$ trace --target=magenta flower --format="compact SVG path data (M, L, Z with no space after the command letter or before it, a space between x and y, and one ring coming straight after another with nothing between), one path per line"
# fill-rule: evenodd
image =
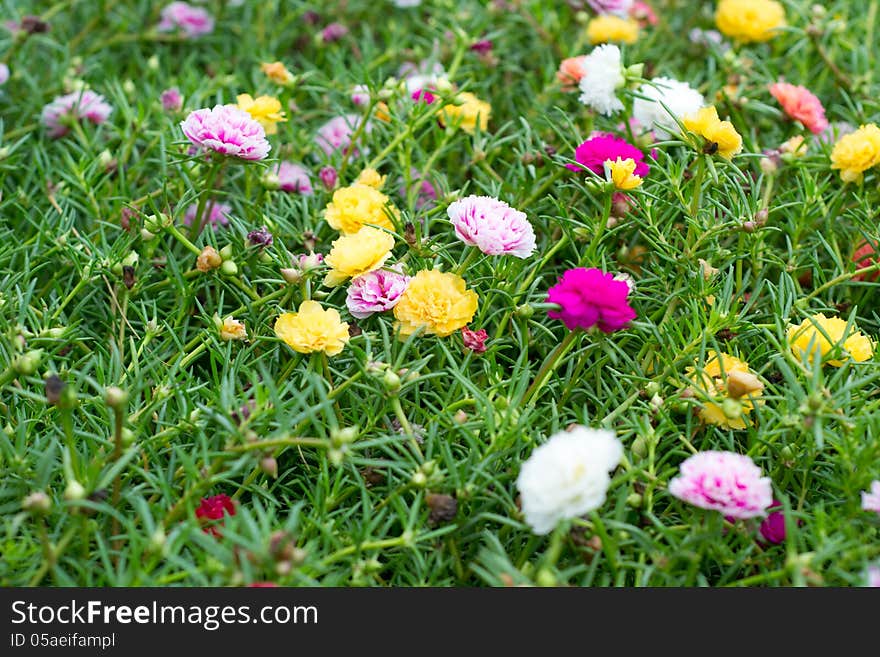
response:
M643 178L648 175L650 168L644 161L645 155L641 150L622 139L609 134L596 134L578 146L575 152L575 159L581 166L570 164L565 165L571 170L578 171L585 168L600 176L605 177L605 162L609 160L613 162L618 158L623 159L633 159L636 164L634 174Z
M319 147L328 157L338 150L346 151L351 145L351 137L357 128L361 118L358 114L347 114L332 118L319 128L314 140ZM364 131L369 133L370 127L368 123Z
M162 92L160 97L163 109L169 112L177 112L182 108L183 100L181 93L177 87L172 87Z
M246 160L262 160L267 156L271 147L265 136L264 128L246 112L234 106L218 105L211 109L201 109L191 112L180 125L187 138L196 146L221 154L235 157Z
M548 317L555 319L561 319L569 330L580 328L587 329L595 325L605 333L611 333L625 327L627 323L636 318L636 312L628 305L628 297L631 288L627 281L615 279L614 275L594 268L576 268L565 271L558 284L548 289L548 303L559 305L559 310L548 310Z
M195 515L203 525L203 531L211 534L219 538L221 535L219 526L222 526L225 515L233 516L236 515L236 509L235 502L227 494L220 494L218 495L201 499L199 507L195 510Z
M186 37L191 38L211 33L214 28L214 19L205 9L194 7L184 2L172 2L162 10L159 23L156 29L160 32L169 32L179 29L184 33Z
M748 456L722 451L704 451L691 456L680 465L680 475L669 482L668 491L675 497L701 508L718 511L724 515L739 519L763 516L773 500L770 478L761 476L761 471Z
M428 105L432 104L434 102L435 98L434 94L428 89L423 89L419 88L412 92L411 97L413 101L417 102L423 102Z
M477 53L481 55L485 55L491 52L493 45L492 41L487 39L482 39L475 42L469 46L470 50Z
M324 166L319 172L319 177L325 189L330 190L335 188L338 178L338 174L335 168L331 166Z
M63 136L68 133L73 122L85 119L97 125L105 122L113 110L104 97L90 90L82 90L73 92L56 98L43 108L41 116L42 122L48 130L49 137L56 138Z
M322 32L322 40L326 43L330 43L339 40L349 32L347 27L337 22L333 22L325 27Z
M534 231L525 214L511 207L506 203L492 197L472 195L454 202L447 208L447 213L454 227L456 236L466 244L479 248L485 255L513 255L520 258L527 258L533 253L536 247Z
M356 319L364 319L375 313L390 310L398 303L409 282L409 277L397 271L379 269L354 278L347 291L346 304L349 311Z
M768 516L763 520L759 528L759 532L765 541L772 544L778 544L784 542L786 537L786 528L784 510L770 511ZM782 506L780 502L774 499L769 509L778 509ZM802 521L798 520L797 524L800 525Z
M862 502L862 509L868 511L873 511L880 514L880 480L876 480L871 483L871 488L870 492L864 490L861 494Z
M273 236L265 226L262 226L258 229L251 230L247 235L247 240L249 244L262 250L269 247L273 244Z
M232 212L231 206L225 203L208 201L209 207L206 218L203 218L203 226L210 225L215 231L220 227L226 227L229 223L229 216ZM198 207L198 204L192 204L186 209L184 217L184 224L188 226L195 220Z
M461 329L464 347L476 353L484 353L487 349L486 342L488 338L488 334L485 329L481 329L474 331L465 326Z
M287 192L293 192L308 196L313 195L313 190L309 174L306 168L301 165L290 162L284 161L278 165L276 172L279 180L281 190Z

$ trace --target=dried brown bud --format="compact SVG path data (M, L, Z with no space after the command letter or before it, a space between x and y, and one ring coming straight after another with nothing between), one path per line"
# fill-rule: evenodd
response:
M202 272L207 272L213 269L220 267L223 261L217 250L210 246L205 246L197 259L196 268Z
M458 505L456 499L450 495L429 493L426 497L426 503L430 510L428 521L431 526L444 522L448 522L453 520L457 512Z

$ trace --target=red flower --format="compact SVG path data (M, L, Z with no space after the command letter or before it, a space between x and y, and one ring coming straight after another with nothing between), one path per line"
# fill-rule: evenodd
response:
M246 586L249 588L272 588L279 586L273 582L269 581L261 581L259 582L254 582Z
M206 533L210 533L216 537L221 535L219 531L215 525L220 523L211 523L210 521L223 520L225 513L233 517L236 512L234 501L227 494L221 494L212 497L202 498L199 506L196 510L196 516L202 523L207 525L203 529Z
M477 331L473 331L463 326L462 331L463 342L466 348L471 350L476 353L484 353L487 349L485 342L489 336L484 328Z
M857 269L868 267L878 263L877 244L867 241L863 241L853 254L852 260L856 265ZM859 281L863 280L874 281L880 276L880 270L872 273L854 275L852 281Z

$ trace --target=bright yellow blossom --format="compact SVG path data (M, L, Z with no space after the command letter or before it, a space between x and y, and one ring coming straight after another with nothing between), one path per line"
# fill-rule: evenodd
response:
M392 218L396 219L400 213L394 206L388 205L389 201L388 197L370 184L356 182L349 186L338 189L334 193L331 201L324 210L324 218L331 227L343 233L348 234L357 233L364 225L371 225L394 230ZM377 182L373 177L369 176L371 182Z
M467 325L472 319L478 307L478 296L476 292L466 289L466 283L461 277L453 273L445 273L435 270L422 270L411 278L405 292L394 309L394 316L399 321L400 336L408 336L421 327L429 334L445 337Z
M478 124L482 132L488 128L488 122L491 112L491 104L480 100L474 94L467 92L461 92L456 97L456 104L445 105L439 113L439 118L444 125L451 125L459 127L469 134L473 134Z
M700 416L705 422L732 429L744 429L747 425L747 417L757 402L753 400L761 395L765 385L751 372L747 363L726 353L720 353L710 350L707 354L707 362L699 372L696 367L687 367L686 373L703 399Z
M717 154L722 157L729 160L742 150L742 138L729 121L721 121L714 106L701 107L696 113L684 116L683 123L686 129L703 137L706 141L704 151L709 154Z
M864 335L853 324L847 334L847 322L840 318L828 317L821 313L805 319L800 325L789 327L787 337L793 353L803 360L812 363L817 352L822 361L837 346L844 359L832 359L825 362L838 368L843 365L845 359L850 358L856 362L862 362L871 358L874 350L874 344L871 339Z
M637 21L631 18L622 18L612 14L602 14L590 21L587 30L587 36L590 43L594 45L602 43L613 42L629 44L633 44L637 41L639 34L639 26Z
M767 41L777 34L776 28L785 27L785 11L782 4L774 0L720 0L717 7L715 17L717 26L720 32L733 39L742 42L756 42Z
M249 113L251 117L262 125L267 135L277 134L277 123L286 121L285 114L281 109L281 104L278 99L268 96L260 96L255 99L249 94L241 94L237 96L237 104L239 108Z
M843 136L835 145L831 154L832 169L840 169L841 179L845 182L860 182L865 171L880 164L880 127L873 123L861 126L854 132Z
M367 168L360 173L355 182L361 184L367 185L376 189L381 189L386 181L387 176L380 175L375 169Z
M325 352L329 357L339 354L349 339L348 324L342 321L337 309L323 309L319 303L311 300L305 300L300 305L297 313L282 313L276 320L274 327L275 334L294 350L300 353Z
M351 234L344 235L332 242L332 248L323 261L330 268L330 272L325 276L324 284L331 287L341 284L347 279L356 277L382 267L390 255L394 245L395 239L393 235L381 229L369 227L363 227L359 232Z
M632 158L621 159L619 156L615 161L607 160L605 163L606 171L617 190L625 191L634 189L640 186L643 180L640 176L634 175L636 163Z

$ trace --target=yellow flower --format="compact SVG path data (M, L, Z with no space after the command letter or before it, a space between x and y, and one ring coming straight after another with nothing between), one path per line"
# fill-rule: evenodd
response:
M782 4L774 0L721 0L718 4L715 17L717 27L723 34L733 39L744 42L766 41L772 38L776 33L775 29L785 25L785 11Z
M227 316L219 326L220 338L225 341L240 340L247 340L247 335L246 328L244 323L235 319L231 316Z
M276 319L274 330L277 336L298 353L325 352L329 357L339 354L349 339L348 324L341 321L338 311L334 309L323 309L319 303L311 300L305 300L301 304L297 313L283 313Z
M637 41L639 34L639 27L638 22L630 18L625 19L611 14L602 14L590 21L587 30L587 38L592 45L609 42L619 42L631 45Z
M369 168L363 170L356 179L356 183L367 185L376 189L381 189L386 180L387 176L382 176L374 169Z
M332 247L328 255L324 259L324 263L332 270L325 276L324 284L332 287L340 284L346 280L381 268L390 255L394 245L395 239L393 235L381 229L369 227L365 227L356 233L341 236L332 243Z
M714 106L701 107L696 113L684 116L683 123L686 129L703 137L707 141L704 151L709 154L717 154L724 158L729 160L742 150L742 138L729 121L721 121Z
M278 99L268 96L261 96L255 99L249 94L241 94L237 96L237 103L239 108L247 112L258 122L263 126L267 135L277 134L277 123L286 121L285 114L281 109L281 104Z
M473 134L478 124L482 132L488 128L488 122L491 112L491 104L480 100L474 94L467 92L461 92L456 97L456 104L445 105L439 113L439 118L444 125L451 125L459 127L469 134Z
M399 321L400 336L408 336L423 326L426 333L446 337L468 324L476 312L478 304L478 294L472 290L467 290L465 281L459 276L453 273L445 273L435 270L422 270L412 277L398 304L394 308L394 316Z
M831 153L832 169L840 169L841 178L845 182L860 182L864 171L880 164L880 127L873 124L863 125L854 132L843 136L835 145Z
M360 182L356 182L350 186L338 189L334 193L331 201L324 210L324 218L331 227L343 233L348 234L356 233L365 225L371 225L394 230L394 225L391 218L397 219L399 215L398 210L393 206L385 207L389 200L387 196L373 186Z
M376 105L374 115L376 119L387 123L391 121L391 117L390 110L387 104L383 101L379 101Z
M622 159L619 156L615 161L605 160L606 175L609 175L616 189L621 190L631 190L639 187L642 183L642 178L634 174L636 163L632 158Z
M686 372L696 388L705 399L699 415L705 422L733 429L744 429L747 425L747 418L756 403L753 399L761 396L764 386L756 376L751 373L747 363L726 353L720 353L710 350L707 354L707 362L699 373L695 367L687 367Z
M851 358L856 362L862 362L871 358L874 350L874 343L853 325L849 334L846 333L847 322L837 317L829 318L820 313L806 319L799 326L792 326L788 329L787 337L793 353L801 359L812 363L817 351L821 360L837 346L845 358ZM838 368L844 364L844 360L833 359L826 362Z
M805 156L807 153L807 144L802 135L795 135L781 144L779 150L782 154L787 154L791 157L797 158Z
M277 61L272 63L266 62L261 63L260 68L263 73L273 82L280 85L287 85L293 82L294 77L281 61Z

